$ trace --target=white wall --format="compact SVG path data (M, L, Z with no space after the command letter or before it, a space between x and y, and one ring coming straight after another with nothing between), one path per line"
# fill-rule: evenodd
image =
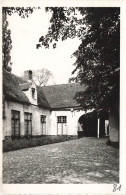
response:
M78 120L81 115L85 114L85 112L80 110L81 111L77 110L72 111L74 112L68 111L52 111L51 116L51 135L57 135L57 116L67 116L67 135L77 135L78 127Z
M51 126L50 121L51 123L50 116L50 112L48 109L40 108L36 107L38 106L34 106L32 105L28 106L21 104L12 102L8 101L10 102L5 101L5 114L6 118L3 121L3 127L4 131L3 132L3 136L11 136L11 110L15 110L20 111L20 129L21 135L24 135L24 112L28 112L32 113L32 135L41 135L40 115L46 115L46 134L48 135L50 134Z
M31 85L27 91L23 91L28 98L31 103L32 104L37 105L37 89L35 83L30 81ZM32 96L32 88L36 89L35 90L34 99Z
M46 115L46 135L57 135L57 116L67 116L67 135L77 135L78 133L78 121L81 115L85 114L85 112L81 110L77 110L69 111L71 110L61 111L51 111L48 109L41 108L34 105L31 105L29 106L18 103L10 102L5 101L5 111L6 119L4 119L3 124L4 131L3 135L6 136L11 136L11 131L12 133L11 126L11 110L15 110L20 111L20 129L21 135L23 135L25 134L24 129L24 112L28 112L32 113L32 135L41 135L42 133L40 120L40 116L42 115Z

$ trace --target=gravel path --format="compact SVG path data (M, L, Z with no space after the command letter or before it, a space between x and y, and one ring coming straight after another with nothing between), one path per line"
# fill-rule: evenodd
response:
M17 183L22 184L39 183L37 184L46 183L50 184L53 183L77 184L100 183L119 183L119 150L106 145L106 139L88 138L83 138L60 143L48 145L32 148L25 149L4 153L3 158L3 183Z

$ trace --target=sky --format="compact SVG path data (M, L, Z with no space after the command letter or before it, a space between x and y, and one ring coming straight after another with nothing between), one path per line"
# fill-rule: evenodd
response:
M46 13L45 12L44 8L40 8L42 9L36 10L31 14L30 14L28 18L22 18L15 13L8 17L9 25L9 27L11 30L12 43L11 60L13 64L12 67L12 73L17 74L15 75L21 76L23 71L26 70L35 70L45 68L49 70L50 70L53 75L53 79L51 80L49 84L61 84L68 83L68 79L71 77L71 73L74 68L73 63L74 63L76 59L75 58L71 58L72 53L77 49L80 43L80 42L77 38L73 39L69 39L65 41L61 42L58 42L56 50L55 48L54 50L51 46L50 49L45 49L44 47L37 49L36 48L36 44L38 43L39 39L41 36L46 34L47 30L50 25L49 18L50 18L50 14Z

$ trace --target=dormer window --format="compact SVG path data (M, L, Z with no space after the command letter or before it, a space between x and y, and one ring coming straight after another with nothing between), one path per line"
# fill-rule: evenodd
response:
M32 88L32 98L35 99L35 88Z

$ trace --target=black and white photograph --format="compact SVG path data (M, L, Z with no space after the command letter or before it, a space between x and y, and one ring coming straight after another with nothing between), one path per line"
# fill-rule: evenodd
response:
M109 6L88 6L64 5L57 6L52 4L46 6L41 4L36 4L28 6L24 4L18 6L2 5L2 111L2 184L38 184L62 184L111 184L111 193L120 194L124 188L121 178L122 167L120 157L124 158L126 154L121 149L121 132L123 132L120 127L121 116L124 118L120 111L121 104L120 91L121 86L120 83L121 78L120 73L120 55L121 9L119 5ZM99 194L105 193L106 188ZM92 192L97 194L97 190Z

